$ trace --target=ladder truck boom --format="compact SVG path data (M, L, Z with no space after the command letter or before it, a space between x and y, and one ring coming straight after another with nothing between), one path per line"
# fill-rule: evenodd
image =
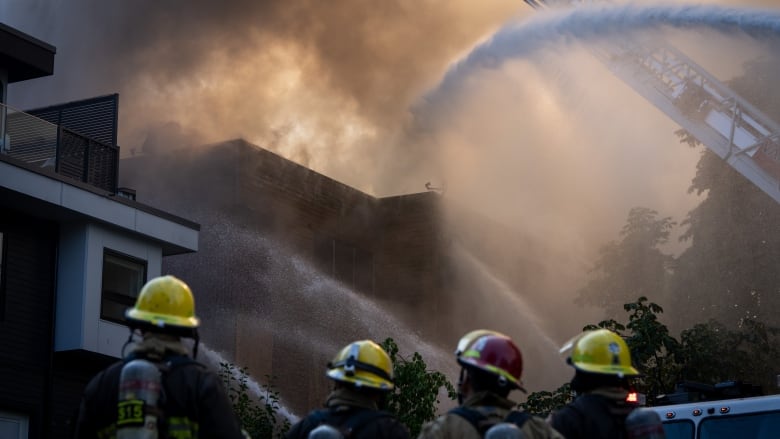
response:
M712 75L679 50L659 39L648 40L635 37L602 44L592 48L592 53L614 74L692 135L696 139L723 159L754 184L780 204L780 125ZM563 6L571 6L583 2L574 0L524 0L535 9Z

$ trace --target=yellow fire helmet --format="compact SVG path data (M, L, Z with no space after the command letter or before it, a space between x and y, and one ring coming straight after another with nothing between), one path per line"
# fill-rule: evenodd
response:
M599 329L584 333L575 343L569 362L577 369L587 372L615 375L620 377L629 376L636 376L641 374L631 365L631 356L629 348L621 336L607 329Z
M370 340L362 340L353 342L342 349L328 365L327 376L335 380L352 384L358 387L364 387L387 391L394 389L392 363L389 356L380 345Z
M467 348L471 345L473 341L480 337L484 335L493 335L506 338L510 338L509 337L497 331L490 330L484 329L478 329L470 332L461 337L454 352L456 357L460 357Z
M167 275L154 278L147 282L141 290L134 306L126 311L125 316L129 326L161 332L173 333L178 335L191 336L199 326L199 321L194 312L194 298L188 285L181 280L171 275Z

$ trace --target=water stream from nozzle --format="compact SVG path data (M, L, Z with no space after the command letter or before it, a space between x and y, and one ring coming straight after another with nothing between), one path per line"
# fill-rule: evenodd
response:
M532 16L530 20L510 22L456 63L448 70L439 85L423 97L423 103L434 103L449 94L471 75L484 68L498 68L507 60L529 56L546 47L573 40L584 41L606 38L619 38L624 35L666 27L682 29L710 29L722 31L739 31L756 37L780 35L780 12L776 10L766 10L750 8L733 8L711 5L641 5L629 3L620 5L585 5L575 8L543 11Z

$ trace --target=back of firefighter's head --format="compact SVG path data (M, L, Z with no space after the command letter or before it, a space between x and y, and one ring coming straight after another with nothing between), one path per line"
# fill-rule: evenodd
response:
M359 340L351 343L340 350L328 365L327 376L338 383L364 391L385 393L390 391L394 388L393 379L393 367L390 357L380 345L370 340Z
M523 368L523 361L521 351L509 337L498 332L486 330L471 331L462 337L455 354L457 362L462 366L460 384L461 388L466 380L472 392L488 391L506 397L512 389L523 389L521 380Z
M626 343L621 336L607 329L598 329L583 333L574 344L571 356L568 359L568 363L574 367L576 371L571 388L577 392L585 392L601 387L627 387L629 378L640 375L638 371L632 366L631 353Z
M193 295L188 285L180 279L170 275L166 275L151 279L142 288L134 306L126 311L125 316L129 327L147 332L153 332L193 338L197 338L197 329L199 325L199 320L195 315L195 307Z

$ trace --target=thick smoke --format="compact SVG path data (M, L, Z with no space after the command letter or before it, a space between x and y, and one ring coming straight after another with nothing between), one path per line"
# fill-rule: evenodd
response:
M449 62L495 29L525 5L506 0L476 5L466 0L425 2L399 1L377 3L356 1L322 2L305 0L285 1L165 1L106 2L83 0L60 2L10 1L0 5L3 21L58 47L54 76L12 88L11 105L27 108L114 92L120 92L120 143L126 153L142 146L149 132L163 130L166 123L175 122L207 143L241 137L364 190L388 191L374 186L373 177L380 161L392 157L396 139L392 134L407 117L408 105L425 89L434 86Z

